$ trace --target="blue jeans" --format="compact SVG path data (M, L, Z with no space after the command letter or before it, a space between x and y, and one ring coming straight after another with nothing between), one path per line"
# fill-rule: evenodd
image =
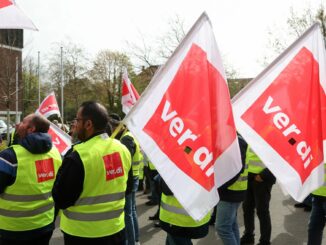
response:
M193 244L190 238L174 236L168 233L167 232L166 243L164 244L169 245L191 245Z
M312 209L310 217L310 219L308 227L308 241L307 245L321 245L322 243L323 231L325 225L326 205L326 199L320 198L313 196L312 201Z
M237 212L239 205L240 207L240 202L233 202L219 201L219 202L216 207L216 218L215 227L217 231L218 234L222 240L224 245L240 245L240 237L238 224L237 219Z
M139 229L137 216L136 207L136 197L135 199L136 192L138 188L139 182L138 175L136 178L134 175L133 180L133 188L131 193L127 195L126 196L126 201L124 210L125 212L125 220L126 232L127 244L130 245L134 245L136 241L139 241Z

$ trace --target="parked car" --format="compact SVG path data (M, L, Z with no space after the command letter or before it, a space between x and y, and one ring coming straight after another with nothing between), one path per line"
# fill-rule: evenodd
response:
M7 125L5 121L0 119L0 134L2 138L2 139L6 139L7 137ZM9 132L12 132L13 128L12 126L9 126Z

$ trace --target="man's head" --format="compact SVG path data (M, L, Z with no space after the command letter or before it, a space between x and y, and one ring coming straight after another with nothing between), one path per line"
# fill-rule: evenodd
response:
M30 114L24 118L22 122L21 122L16 126L16 130L17 134L21 140L22 139L25 138L28 134L38 132L43 133L47 133L49 129L50 125L49 121L47 120L42 116L35 114Z
M110 113L109 118L109 123L111 124L112 128L112 130L115 130L116 127L118 127L121 121L121 117L116 113Z
M79 109L76 116L76 125L75 129L79 140L83 141L90 137L91 136L96 132L105 131L108 121L108 115L107 111L104 106L96 102L92 101L83 102Z

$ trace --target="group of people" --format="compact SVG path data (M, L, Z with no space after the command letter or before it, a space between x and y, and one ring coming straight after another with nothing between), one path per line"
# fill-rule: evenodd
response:
M56 217L60 217L60 227L66 245L106 244L139 245L139 231L136 206L136 192L139 188L139 181L143 179L142 162L144 155L138 142L126 128L120 126L120 117L116 114L109 114L103 105L93 101L88 101L81 104L74 120L70 134L76 144L62 157L52 142L48 132L50 124L44 117L36 114L29 114L15 129L16 139L10 147L0 152L0 245L48 245L54 229ZM255 240L254 214L256 209L260 225L260 238L258 244L263 245L271 244L271 220L269 209L272 187L275 182L275 178L239 134L238 136L243 166L239 173L218 189L220 200L214 210L214 215L208 214L200 221L194 221L174 196L172 192L156 170L154 165L149 161L145 172L150 182L151 198L146 205L158 205L158 212L149 218L160 222L156 225L167 232L166 245L190 245L193 239L198 239L206 236L213 219L217 233L225 245L254 244ZM321 187L312 194L312 211L309 226L308 245L316 245L321 244L326 212L326 187ZM241 239L237 219L237 211L242 202L245 230Z

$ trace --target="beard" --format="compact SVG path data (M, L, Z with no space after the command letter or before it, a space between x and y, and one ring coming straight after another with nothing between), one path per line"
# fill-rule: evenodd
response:
M77 133L77 138L81 141L87 140L86 139L86 130L87 129L84 128L80 129Z

